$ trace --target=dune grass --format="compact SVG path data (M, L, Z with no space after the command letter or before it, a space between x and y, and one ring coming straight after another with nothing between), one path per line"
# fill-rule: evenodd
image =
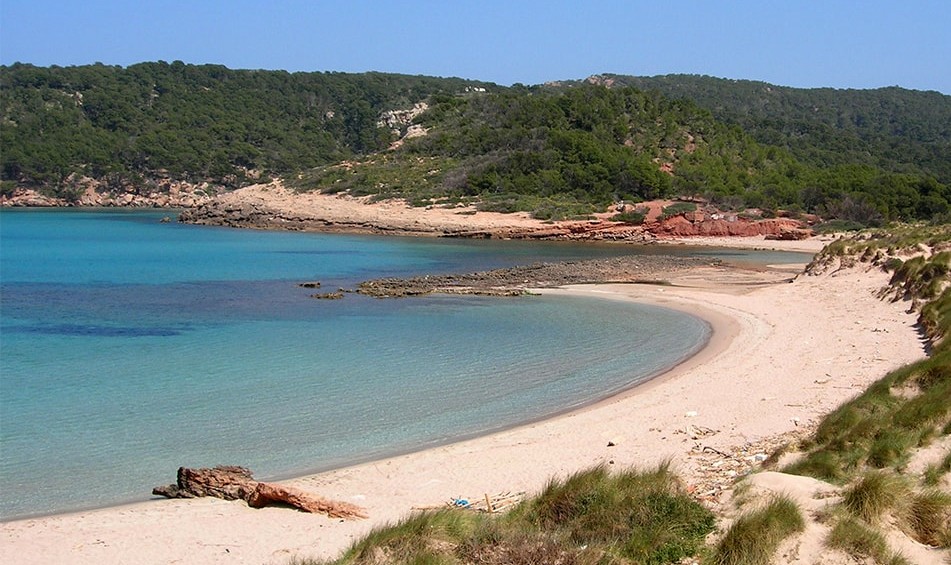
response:
M913 539L920 543L937 548L951 548L951 495L936 489L916 491L906 478L897 476L890 472L876 471L867 473L857 482L843 491L843 499L831 516L834 524L826 542L828 546L841 549L854 556L871 558L877 563L905 563L904 559L891 553L880 528L888 523L894 523Z
M684 492L678 479L666 463L649 472L609 474L603 465L574 475L563 481L553 480L540 495L513 510L510 520L525 529L536 528L542 531L562 531L569 542L579 545L599 544L607 548L607 552L640 563L669 563L694 554L702 547L704 538L714 527L714 516Z
M903 517L905 528L912 537L921 543L934 547L951 548L951 495L942 491L932 488L914 494L910 499Z
M951 426L951 347L944 339L951 327L951 226L938 226L895 226L889 234L874 234L839 240L828 246L817 256L810 268L819 271L837 260L867 262L893 272L891 278L880 297L907 301L920 311L919 322L931 349L930 357L892 372L871 386L860 396L832 412L822 421L813 437L803 445L808 456L784 470L842 484L847 482L867 468L902 468L911 452Z
M935 486L939 484L943 476L951 472L951 449L945 455L940 462L928 466L923 475L923 482L925 486ZM944 434L949 433L943 430Z
M826 543L855 557L871 559L880 564L908 563L904 557L891 553L878 525L892 520L919 543L944 548L951 547L951 496L934 488L919 489L911 479L900 476L914 450L931 442L936 436L951 434L951 341L945 339L951 328L951 226L905 226L894 229L890 234L867 235L837 241L821 252L810 267L819 273L831 266L861 263L877 265L893 274L879 297L905 301L920 312L919 323L930 349L929 357L889 373L852 401L846 403L824 418L811 438L800 445L806 455L783 471L846 485L840 509L832 515L833 526ZM923 473L920 481L927 487L935 487L951 469L950 453Z
M764 507L744 515L737 519L716 546L709 562L713 565L768 565L782 541L793 534L804 530L805 522L802 513L793 500L785 496L779 496L774 498Z
M869 523L876 523L885 513L894 509L910 495L911 490L907 483L898 477L889 473L878 471L873 471L864 475L861 480L844 490L842 504L848 512L860 518Z
M868 468L901 470L913 450L926 444L935 437L945 433L951 422L951 347L942 347L930 357L892 372L874 384L856 399L841 406L823 419L812 438L805 441L802 446L806 451L806 456L783 470L788 473L805 475L840 484L844 484Z
M602 465L559 479L553 479L539 495L521 503L506 514L490 515L459 509L449 509L415 514L396 524L376 529L351 547L335 564L460 564L465 563L526 565L540 563L561 563L567 565L606 563L627 564L666 564L696 555L703 550L705 536L714 529L714 515L687 495L676 477L665 464L648 471L629 470L611 473ZM317 565L312 561L298 561L298 565Z
M906 559L898 554L891 552L883 535L860 520L854 517L849 516L836 521L826 540L826 545L832 548L841 550L853 557L872 559L877 565L911 565Z

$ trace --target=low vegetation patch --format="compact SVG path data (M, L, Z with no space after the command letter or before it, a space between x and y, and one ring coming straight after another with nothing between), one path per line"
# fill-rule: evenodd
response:
M943 476L951 472L951 451L949 451L940 462L927 467L923 475L923 481L926 486L935 486L939 483ZM947 435L950 432L947 428L943 430L943 434Z
M692 202L677 202L663 208L661 218L664 219L686 213L697 211L697 205Z
M906 475L906 465L914 451L951 432L951 346L945 338L951 323L951 226L918 226L898 226L890 233L863 234L834 242L816 257L809 270L815 272L864 264L891 272L890 282L879 295L884 299L904 300L920 312L919 322L931 349L929 357L895 370L869 387L864 393L825 416L813 436L801 444L805 455L784 470L846 485L839 509L831 514L833 525L826 543L855 557L870 559L879 564L908 563L904 557L891 552L879 527L894 523L917 542L937 548L951 548L951 494L935 488L951 469L951 452L923 472L920 479Z
M844 491L842 505L852 514L870 523L876 522L886 513L893 509L909 495L909 486L896 476L883 472L869 472L858 482Z
M876 564L885 565L910 565L907 559L891 551L884 537L880 532L854 517L846 517L836 522L826 540L826 544L833 549L838 549L853 557L862 558L871 558Z
M642 210L638 209L636 210L623 212L616 214L609 219L612 221L621 222L633 225L642 225L646 218L646 212Z
M768 565L782 541L788 537L805 529L805 523L802 513L794 501L785 495L774 498L762 508L741 516L730 528L716 546L710 562L715 565Z
M844 483L867 468L882 468L902 469L912 450L924 445L943 430L951 418L951 350L944 348L931 357L895 371L874 384L860 396L829 414L820 424L814 436L803 444L807 454L796 463L786 468L785 472L810 476L836 483Z
M817 224L813 228L814 231L819 234L825 234L847 232L855 232L863 230L867 227L863 224L856 221L850 220L835 219Z
M563 480L554 479L537 497L522 502L507 514L489 515L458 509L418 513L397 524L375 530L348 550L335 564L432 563L457 564L530 564L545 563L578 564L611 563L624 564L666 564L697 555L703 549L705 536L714 529L714 515L685 493L679 481L665 464L655 469L642 472L631 470L610 474L603 465L577 473ZM299 565L316 564L311 561L298 561Z
M455 162L451 158L411 157L396 153L377 154L362 161L352 161L305 170L294 176L289 176L285 182L288 187L300 192L314 191L331 194L346 193L356 197L371 196L378 199L403 198L413 205L424 206L435 204L451 204L468 202L461 193L444 190L442 185L446 171L454 166Z
M920 323L931 346L930 357L893 371L867 389L863 394L829 414L820 424L814 436L802 445L807 454L785 472L807 475L841 484L849 481L869 468L901 470L913 450L926 444L938 435L947 433L951 422L951 349L943 340L951 323L951 249L951 226L897 226L888 234L877 232L839 240L828 246L818 255L809 270L821 271L833 264L868 263L892 270L892 278L881 296L909 300L911 307L920 309Z
M598 209L590 203L576 200L570 197L558 196L542 197L538 196L513 193L505 193L496 195L485 195L479 199L476 205L480 211L507 213L526 211L535 219L556 221L570 219L588 219Z

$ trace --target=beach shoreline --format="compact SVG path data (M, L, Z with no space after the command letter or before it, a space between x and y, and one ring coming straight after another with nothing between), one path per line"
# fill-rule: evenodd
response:
M594 404L550 418L462 441L284 482L327 498L359 504L368 510L370 519L345 522L282 508L249 509L244 503L213 499L163 500L0 523L0 546L15 562L128 563L286 563L293 557L333 557L372 528L397 520L415 508L439 507L454 497L479 497L500 492L536 492L552 477L565 475L594 465L649 466L669 459L690 486L701 479L702 446L725 452L743 445L753 449L772 438L800 431L892 369L925 355L907 305L880 301L873 295L888 279L882 271L854 269L832 275L798 277L795 281L756 285L714 280L701 284L687 275L668 286L613 284L575 286L541 292L637 301L686 311L705 319L714 329L709 343L696 354L654 379Z

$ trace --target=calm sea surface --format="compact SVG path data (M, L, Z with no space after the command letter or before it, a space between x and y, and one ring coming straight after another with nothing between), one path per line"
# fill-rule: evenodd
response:
M0 518L7 519L147 499L153 486L173 482L178 466L245 465L262 480L327 469L500 429L595 401L659 372L694 352L709 337L709 326L696 318L663 309L601 300L553 297L498 298L448 297L378 300L352 295L336 301L314 300L296 282L320 280L324 292L374 277L470 271L517 264L659 251L633 247L446 240L264 232L161 223L162 211L3 210L0 214ZM804 262L808 255L683 249L678 252L765 263Z

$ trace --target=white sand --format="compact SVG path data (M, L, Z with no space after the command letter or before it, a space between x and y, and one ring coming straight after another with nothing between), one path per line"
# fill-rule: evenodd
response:
M208 499L161 501L0 524L0 551L6 563L285 563L293 556L333 557L372 527L397 519L416 507L443 504L452 497L478 497L503 491L538 491L552 475L562 475L610 460L615 466L650 465L669 457L689 482L699 467L690 449L697 443L721 450L792 430L815 420L890 370L925 355L906 305L881 302L872 295L886 280L884 273L851 270L833 276L801 277L794 282L740 289L735 285L706 285L701 288L604 285L549 291L566 294L589 293L611 299L644 301L686 310L710 320L716 330L711 344L698 355L645 386L577 412L488 436L289 482L323 496L357 503L368 509L370 520L344 522L281 508L253 510L240 503ZM718 432L696 440L678 431L689 425L709 428Z

